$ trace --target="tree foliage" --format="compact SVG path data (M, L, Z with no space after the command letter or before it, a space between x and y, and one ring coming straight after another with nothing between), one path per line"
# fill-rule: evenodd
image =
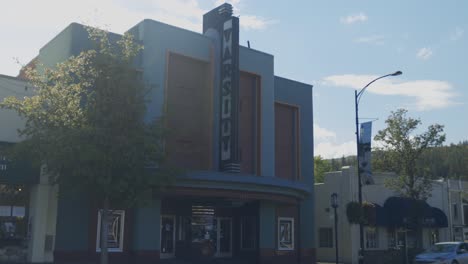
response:
M437 147L429 147L422 151L421 155L417 162L417 166L424 175L434 180L444 178L459 179L468 181L468 141L462 141L458 143ZM385 172L392 171L393 167L386 163L383 156L385 151L382 149L376 149L372 151L372 169L376 172ZM330 165L329 171L337 171L341 170L343 166L356 166L356 156L347 156L347 157L339 159L327 159L324 161Z
M331 167L330 163L319 155L314 157L314 178L316 183L323 183L324 181L324 179L325 173L330 171Z
M346 212L347 218L349 223L356 224L361 224L371 226L375 226L377 223L377 208L375 204L364 201L361 206L359 203L360 202L352 201L346 204Z
M357 160L356 161L356 156L343 156L340 158L333 158L329 160L326 160L329 162L330 166L330 171L341 171L343 166L356 166Z
M27 77L36 90L36 95L22 99L8 96L0 106L17 111L26 121L25 127L18 131L26 140L18 144L20 148L34 154L39 164L45 164L52 183L59 184L61 192L76 191L98 201L103 209L103 227L106 227L106 217L110 208L117 207L125 208L148 199L153 191L170 182L169 172L160 166L164 161L163 140L164 131L159 120L145 122L146 106L145 96L147 92L133 66L134 58L143 47L137 44L129 33L116 40L110 39L108 32L96 29L88 28L89 37L95 48L80 53L59 64L54 68L45 68L27 69ZM104 253L107 245L102 245Z
M429 148L425 150L418 161L417 167L422 168L422 173L433 179L438 179L442 178L447 179L449 178L456 179L468 180L468 142L459 142L461 143L435 148Z
M378 167L382 170L396 172L398 176L387 181L386 186L403 196L415 199L427 199L430 195L432 188L430 178L418 164L418 162L423 155L424 151L432 147L439 147L445 140L445 136L442 125L436 124L430 125L424 133L420 134L414 134L421 123L420 119L414 119L407 116L407 110L400 109L390 114L386 121L387 127L379 131L375 137L375 141L379 141L384 145L377 152L374 161L374 166Z

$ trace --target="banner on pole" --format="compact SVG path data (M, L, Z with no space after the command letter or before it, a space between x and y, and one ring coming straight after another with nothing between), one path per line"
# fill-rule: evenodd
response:
M359 168L361 175L362 184L364 185L373 184L374 182L372 174L371 165L371 152L372 130L372 122L365 122L360 125L359 150L359 154L358 158L359 164Z

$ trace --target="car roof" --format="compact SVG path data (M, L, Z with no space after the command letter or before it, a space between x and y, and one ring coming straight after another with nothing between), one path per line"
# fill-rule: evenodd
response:
M440 243L436 243L435 245L439 245L450 244L455 244L456 245L464 243L462 242L438 242Z

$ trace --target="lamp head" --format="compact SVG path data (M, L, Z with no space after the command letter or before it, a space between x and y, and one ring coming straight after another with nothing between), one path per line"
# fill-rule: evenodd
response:
M331 205L333 208L337 208L338 206L338 195L337 193L333 193L330 198L331 198Z
M397 71L394 73L390 75L393 76L397 76L402 74L402 72L401 71Z

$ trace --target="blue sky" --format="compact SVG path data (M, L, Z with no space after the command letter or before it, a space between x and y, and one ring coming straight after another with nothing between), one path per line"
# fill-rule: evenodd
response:
M446 145L468 139L468 107L466 103L468 92L468 1L424 1L420 0L404 1L318 1L306 0L298 1L232 0L236 15L240 16L241 25L240 42L245 46L248 39L252 47L272 54L275 58L275 74L281 76L314 84L315 154L329 158L355 154L354 113L354 89L359 89L376 77L399 70L404 74L400 76L383 79L371 85L360 102L360 117L379 119L374 122L374 134L385 126L384 122L390 112L402 107L408 109L411 117L421 118L424 128L433 123L444 124L447 137ZM100 26L120 34L146 17L201 32L202 14L224 1L212 0L99 0L64 1L58 0L30 1L17 0L4 2L0 19L2 42L0 53L0 74L16 75L20 67L15 61L26 63L35 56L40 48L71 22L77 22Z

